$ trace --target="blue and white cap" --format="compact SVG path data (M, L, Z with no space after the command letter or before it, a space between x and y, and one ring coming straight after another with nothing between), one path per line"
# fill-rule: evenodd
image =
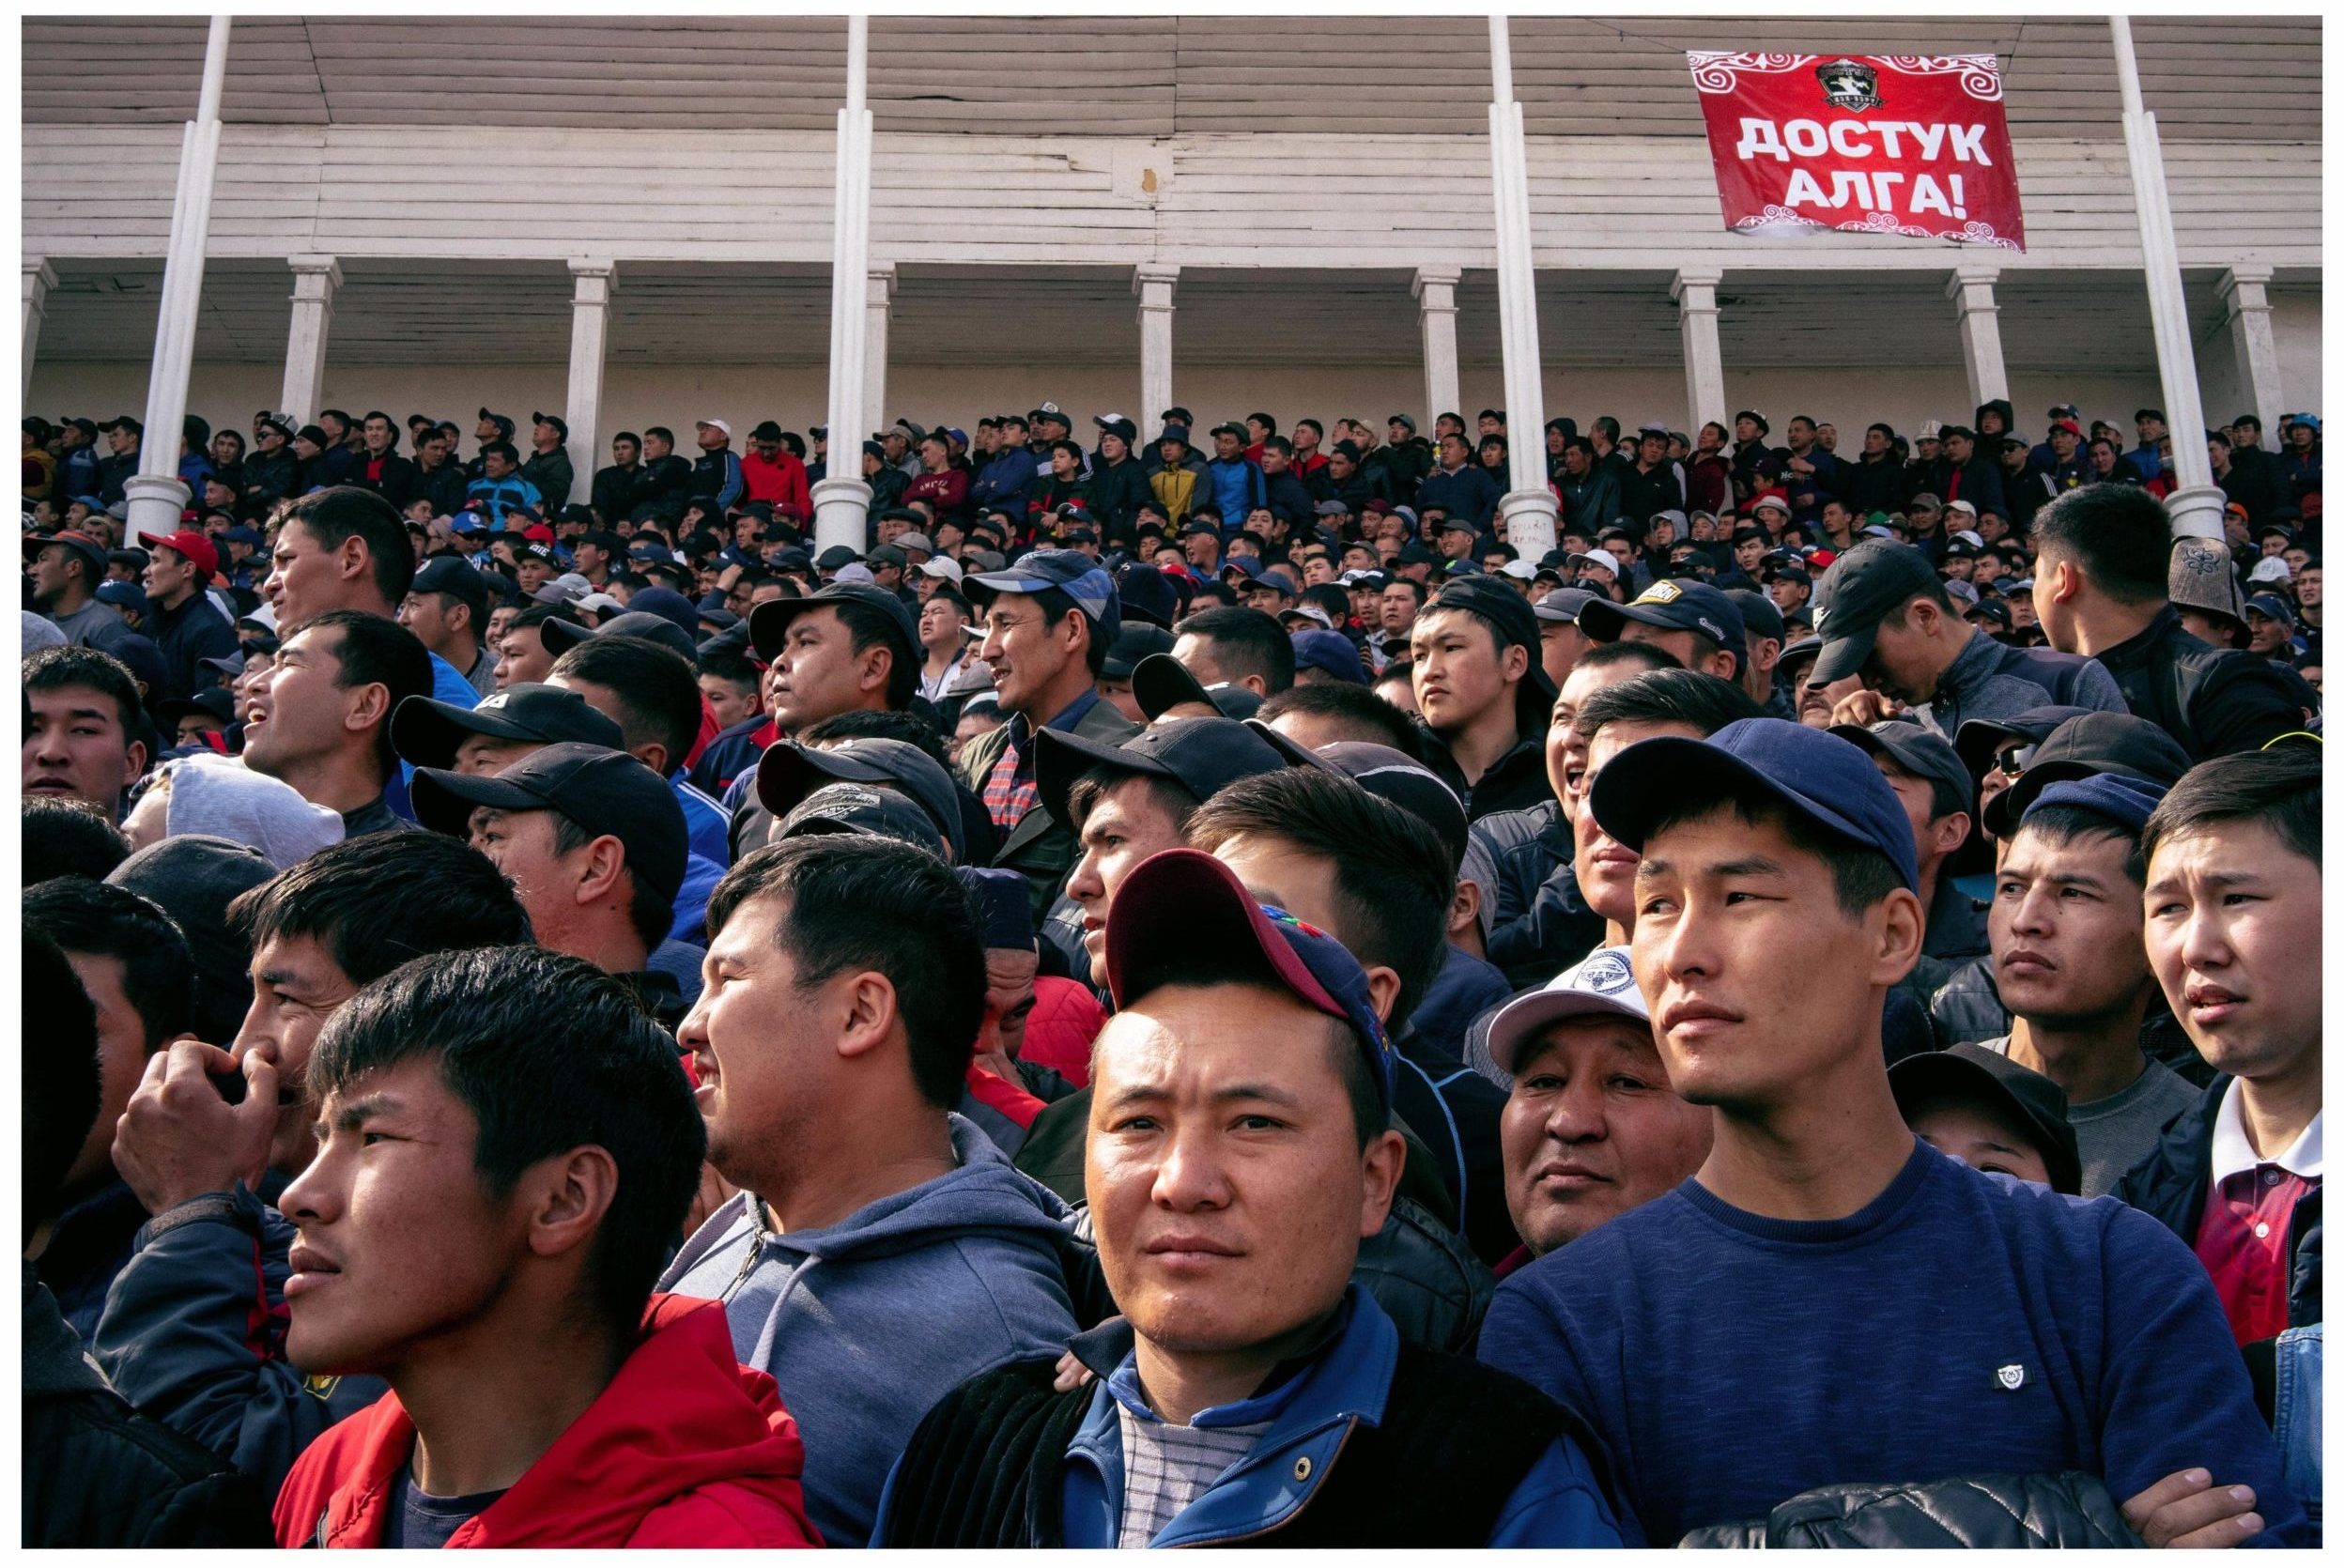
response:
M1121 630L1119 598L1113 576L1096 560L1077 550L1040 549L1022 556L1001 571L965 576L962 587L979 600L999 592L1035 593L1051 588L1063 592L1096 627L1100 637L1110 640Z
M1627 946L1597 947L1578 964L1558 976L1539 991L1521 995L1505 1005L1492 1019L1488 1033L1488 1046L1494 1064L1506 1074L1515 1074L1521 1050L1551 1024L1569 1019L1590 1016L1620 1017L1649 1027L1649 1009L1632 974Z

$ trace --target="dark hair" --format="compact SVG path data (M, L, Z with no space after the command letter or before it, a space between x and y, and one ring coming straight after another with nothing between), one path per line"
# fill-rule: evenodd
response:
M601 550L609 557L624 557L627 549L626 542L615 532L598 527L590 529L579 536L576 543L580 546L591 545Z
M389 692L383 718L375 735L378 771L387 779L399 762L390 742L389 715L407 697L429 698L435 686L429 653L415 635L395 622L368 611L337 609L317 614L290 630L295 633L331 630L339 632L333 649L338 669L334 684L339 691L378 683Z
M1159 775L1136 773L1111 765L1102 764L1089 769L1076 778L1067 792L1070 825L1078 836L1094 809L1108 792L1134 778L1142 782L1145 794L1174 822L1176 832L1184 837L1191 821L1203 803L1178 779Z
M969 1053L982 1020L987 981L978 923L962 883L941 860L912 846L869 836L821 835L773 843L748 853L721 879L709 899L706 928L714 939L739 907L759 898L787 900L776 927L776 945L792 956L800 990L812 989L849 970L877 972L889 981L906 1037L910 1077L923 1099L940 1110L953 1105L962 1092Z
M1269 413L1257 411L1245 417L1249 422L1260 423L1269 434L1275 435L1278 427L1276 420Z
M619 1177L588 1254L594 1309L610 1327L631 1336L698 1188L706 1135L671 1040L624 986L584 961L532 946L510 945L412 961L359 992L326 1022L309 1063L307 1088L315 1102L366 1077L419 1058L436 1059L440 1078L478 1121L472 1166L492 1196L505 1196L532 1164L582 1146L599 1146L612 1158Z
M281 523L300 522L326 551L335 550L354 536L365 545L374 584L387 604L396 607L409 591L417 565L403 516L384 496L352 485L340 485L311 493L292 501L282 515Z
M517 469L519 461L517 451L512 442L501 439L483 444L478 453L484 459L489 455L498 455Z
M2037 512L2031 530L2039 563L2055 551L2074 561L2094 584L2120 603L2131 605L2161 602L2167 599L2172 536L2166 507L2145 490L2130 485L2092 484L2066 492Z
M762 676L752 661L741 653L718 649L703 652L699 662L699 675L713 676L729 684L755 688L761 684Z
M560 621L575 625L582 623L573 605L564 604L532 604L521 609L506 626L506 632L539 626L549 621Z
M271 941L303 939L316 943L353 984L363 985L421 956L532 941L529 921L510 884L486 856L456 837L424 832L364 835L323 849L230 902L226 915L255 951Z
M1191 821L1188 837L1194 846L1208 852L1242 834L1276 840L1331 862L1343 930L1335 933L1361 962L1393 968L1401 981L1387 1025L1396 1035L1445 958L1447 916L1456 885L1456 860L1430 824L1340 775L1314 768L1288 768L1239 780L1215 794Z
M2290 745L2213 759L2194 766L2166 795L2144 827L2141 842L2144 863L2151 860L2166 839L2229 822L2253 822L2267 826L2288 851L2319 866L2321 860L2321 761L2318 746Z
M1272 614L1246 607L1225 606L1195 613L1178 622L1173 628L1176 637L1195 635L1212 643L1216 660L1232 677L1253 674L1264 680L1267 696L1277 696L1293 686L1294 658L1292 639Z
M1275 451L1288 457L1292 456L1293 449L1291 441L1284 436L1271 435L1262 441L1265 451Z
M2102 813L2075 806L2055 805L2030 808L2024 816L2012 838L2024 834L2033 835L2055 846L2099 838L2113 839L2124 844L2123 872L2137 889L2145 884L2146 860L2141 852L2139 836L2124 824Z
M664 746L669 771L682 767L699 733L701 699L694 665L670 647L640 638L609 635L586 638L560 655L549 673L574 676L608 686L618 698L622 733L628 750L651 742Z
M131 855L131 847L126 838L96 804L74 797L29 796L23 799L21 815L22 888L64 876L81 876L100 882Z
M23 657L22 687L28 694L80 686L96 691L114 700L126 744L140 738L142 703L135 681L124 662L95 648L79 645L43 647Z
M816 746L849 739L896 739L917 746L948 772L952 771L933 722L918 711L907 710L851 710L818 721L794 737L804 745Z
M642 443L642 437L632 431L622 430L610 437L613 444L623 441L633 443L640 450Z
M1069 438L1059 438L1049 442L1049 450L1054 453L1063 451L1073 457L1079 466L1086 455L1080 444Z
M1266 725L1289 713L1332 720L1344 728L1339 739L1385 746L1421 761L1421 743L1416 728L1402 711L1375 694L1370 686L1343 683L1293 686L1264 703L1257 717Z
M675 443L675 438L671 429L661 425L651 425L646 427L643 433L645 438L657 437L672 448Z
M1616 722L1673 723L1692 726L1705 737L1738 720L1764 716L1764 710L1737 684L1707 673L1679 668L1654 669L1592 693L1578 709L1572 721L1575 734L1590 741L1605 726Z
M179 928L158 904L128 889L79 877L62 877L32 887L22 894L21 914L26 929L48 938L68 953L115 959L121 964L123 994L139 1016L145 1030L144 1049L150 1054L192 1026L195 1003L195 966L190 946Z
M102 1105L96 1007L57 944L29 927L21 931L20 1016L25 1040L39 1039L39 1048L21 1051L23 1217L21 1231L25 1235L56 1212L62 1189Z
M1420 610L1429 598L1426 584L1416 579L1404 576L1395 576L1385 584L1383 591L1387 592L1394 587L1403 587L1411 591Z
M1720 777L1723 797L1689 802L1646 825L1646 842L1673 826L1704 818L1719 810L1731 810L1741 822L1752 827L1781 827L1797 852L1822 859L1832 875L1835 903L1849 919L1858 918L1906 883L1888 854L1825 832L1802 815L1792 812L1774 796L1743 780Z

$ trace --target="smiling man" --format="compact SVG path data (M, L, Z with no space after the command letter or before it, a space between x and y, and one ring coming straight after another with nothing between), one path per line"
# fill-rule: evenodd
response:
M2151 1542L2205 1545L2311 1539L2203 1269L2151 1218L2117 1204L2080 1203L1970 1168L1918 1142L1899 1115L1880 1043L1883 1000L1919 957L1923 925L1910 827L1896 796L1864 752L1845 740L1774 718L1730 724L1705 742L1663 736L1627 749L1595 779L1588 805L1609 835L1639 853L1632 961L1671 1083L1687 1100L1712 1110L1714 1145L1692 1180L1519 1271L1502 1284L1482 1334L1481 1355L1589 1414L1619 1468L1621 1495L1653 1542L1675 1542L1694 1529L1750 1524L1809 1489L1888 1482L1926 1490L1974 1477L2091 1472L2126 1506L2128 1523ZM1620 1367L1700 1368L1697 1379L1622 1380ZM1829 953L1828 963L1785 962L1797 953Z
M696 1189L704 1139L671 1041L619 988L578 961L520 945L409 963L354 997L320 1036L309 1073L318 1097L317 1156L282 1200L299 1233L286 1286L288 1357L313 1375L379 1376L392 1391L311 1445L288 1476L274 1509L278 1544L289 1547L779 1546L818 1545L797 1483L805 1451L771 1381L734 1363L720 1305L652 1295L653 1283Z
M1464 1360L1406 1345L1372 1296L1349 1283L1361 1240L1381 1229L1399 1178L1404 1144L1390 1127L1395 1053L1369 998L1368 976L1337 941L1281 912L1256 905L1230 869L1194 850L1157 854L1127 880L1109 933L1106 962L1118 1012L1096 1041L1086 1188L1106 1284L1122 1317L1076 1342L1097 1382L1058 1392L1050 1358L1026 1360L963 1385L919 1424L888 1483L876 1545L1103 1547L1156 1545L1618 1545L1622 1538L1571 1415L1518 1382Z
M284 1360L282 1293L292 1230L270 1203L314 1158L316 1108L305 1089L305 1071L320 1029L358 990L415 956L530 941L529 924L510 887L488 860L454 839L428 835L370 835L325 849L236 900L228 917L252 939L251 1005L229 1052L213 1043L177 1042L151 1062L114 1135L115 1161L151 1219L106 1299L92 1348L111 1382L144 1411L225 1455L273 1489L304 1447L329 1424L361 1407L380 1391L370 1377L312 1386ZM214 1084L223 1075L240 1074L242 1093L232 1103Z

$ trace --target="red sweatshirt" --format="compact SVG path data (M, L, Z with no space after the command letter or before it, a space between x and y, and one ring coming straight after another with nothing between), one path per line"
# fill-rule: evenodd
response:
M645 1314L645 1334L609 1386L515 1485L454 1534L450 1547L776 1547L823 1545L805 1511L801 1486L803 1445L768 1374L738 1365L721 1304L689 1298L655 1295ZM391 1394L328 1430L297 1460L275 1503L274 1527L280 1545L379 1546L390 1512L403 1503L393 1484L413 1453L416 1430L394 1394Z
M801 518L811 517L810 487L804 464L784 449L769 463L751 452L741 458L745 500L764 501L778 506L785 503L795 506Z

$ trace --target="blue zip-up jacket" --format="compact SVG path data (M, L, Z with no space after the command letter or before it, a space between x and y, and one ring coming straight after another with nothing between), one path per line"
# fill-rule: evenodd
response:
M1211 498L1222 513L1224 535L1239 532L1250 509L1267 504L1266 478L1257 465L1242 455L1230 459L1211 458L1206 466L1204 478L1211 490Z
M686 822L689 853L722 868L730 866L729 818L720 804L689 782L685 771L679 768L670 778L671 787Z
M1390 1317L1356 1283L1347 1287L1337 1329L1307 1369L1263 1394L1196 1413L1192 1424L1205 1427L1272 1422L1255 1447L1160 1530L1150 1547L1210 1545L1250 1537L1284 1522L1305 1505L1331 1473L1349 1435L1358 1426L1380 1424L1401 1342ZM1134 1355L1127 1351L1115 1370L1094 1385L1089 1407L1067 1454L1062 1485L1063 1541L1068 1548L1114 1548L1118 1544L1122 1511L1123 1468L1118 1406L1143 1422L1159 1421L1141 1393ZM1501 1512L1488 1546L1614 1546L1642 1544L1625 1535L1585 1456L1566 1438L1558 1438L1524 1477ZM881 1499L876 1546L886 1545L894 1478Z
M745 492L745 476L739 456L727 447L711 453L704 453L694 464L688 492L689 499L711 499L720 511L732 505Z
M1041 473L1033 454L1022 447L996 455L981 470L969 488L969 500L978 511L1005 507L1017 518L1023 519L1026 496Z
M93 445L84 445L69 450L59 461L56 479L53 491L56 509L61 515L67 503L76 497L100 495L103 483L100 454Z
M468 509L484 514L493 530L503 529L505 513L515 505L526 505L533 509L542 507L543 498L535 485L517 473L496 480L483 478L475 481L468 487L466 502Z
M131 1256L114 1283L91 1343L92 1353L115 1388L143 1413L217 1452L274 1493L301 1453L326 1427L381 1398L387 1385L371 1376L309 1380L283 1358L286 1316L283 1292L294 1227L240 1182L233 1191L205 1194L150 1220L138 1233ZM271 1173L263 1189L281 1191L284 1180Z

